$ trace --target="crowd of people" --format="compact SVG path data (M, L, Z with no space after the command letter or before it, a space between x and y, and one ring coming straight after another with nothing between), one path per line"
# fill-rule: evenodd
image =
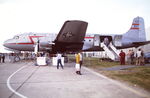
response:
M144 59L144 53L142 49L138 49L138 51L136 52L132 51L134 50L129 50L127 54L122 50L121 50L119 54L120 58L120 64L123 65L127 64L130 65L144 65L145 64ZM82 54L83 53L79 52L75 54L76 62L75 67L76 71L76 74L81 75L81 67L83 59ZM57 69L59 69L60 64L63 70L63 66L61 62L61 54L57 54L57 61L58 59L57 64Z
M122 49L119 55L120 57L120 63L121 65L125 65L125 62L126 60L128 65L134 65L132 64L139 65L144 65L145 63L144 56L144 52L140 47L136 53L132 50L129 50L127 54L125 52L124 53Z
M120 64L123 65L127 64L130 65L135 65L133 64L138 65L143 65L145 64L144 59L144 51L140 48L139 47L138 51L134 52L133 49L128 51L128 53L125 53L122 49L119 54ZM83 59L82 54L83 53L79 52L75 54L76 64L75 63L76 74L81 75L81 67ZM62 60L61 62L62 54L58 53L57 56L57 68L58 70L60 65L63 70ZM4 53L0 53L0 64L1 62L4 63L5 61L5 55ZM9 55L12 56L13 56L13 54Z

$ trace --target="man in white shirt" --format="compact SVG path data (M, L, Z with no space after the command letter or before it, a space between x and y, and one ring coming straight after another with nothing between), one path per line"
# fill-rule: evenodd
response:
M141 56L142 52L141 49L138 49L137 53L136 54L136 65L141 65L141 60L142 54Z
M63 70L63 66L61 62L62 54L58 53L57 56L57 69L59 69L59 63L61 66Z

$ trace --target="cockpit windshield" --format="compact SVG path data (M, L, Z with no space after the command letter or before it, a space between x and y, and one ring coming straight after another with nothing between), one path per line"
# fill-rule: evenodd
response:
M14 36L13 39L19 39L19 36Z

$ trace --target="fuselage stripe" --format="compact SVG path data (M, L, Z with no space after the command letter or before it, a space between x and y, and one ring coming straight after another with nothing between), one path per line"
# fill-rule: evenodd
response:
M83 37L87 39L93 38L95 37Z
M139 30L139 28L132 28L130 29L135 29Z

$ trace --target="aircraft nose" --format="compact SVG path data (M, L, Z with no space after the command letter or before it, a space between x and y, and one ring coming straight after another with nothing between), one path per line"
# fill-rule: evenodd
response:
M3 42L5 43L2 45L8 48L11 48L11 40L10 39Z

